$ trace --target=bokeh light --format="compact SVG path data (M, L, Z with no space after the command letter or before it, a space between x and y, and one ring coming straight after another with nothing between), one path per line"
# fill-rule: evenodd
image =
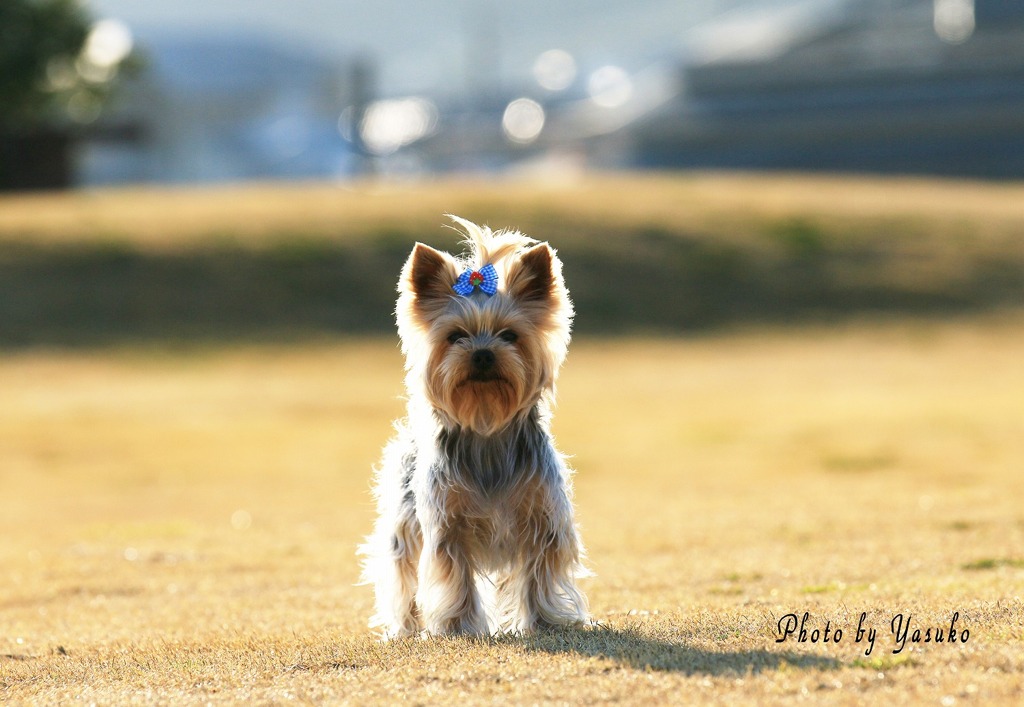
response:
M87 83L98 84L110 82L117 74L120 63L131 53L133 46L132 34L125 24L116 20L102 20L93 25L86 39L81 52L74 65L78 75ZM55 83L52 74L50 78L51 83Z
M524 97L515 99L508 104L504 112L502 120L502 128L506 137L511 141L521 144L529 144L536 140L543 129L545 121L545 113L543 107L534 100Z
M935 31L939 38L948 43L959 44L964 42L971 37L975 28L975 5L974 0L934 0L934 10L933 21Z
M87 124L95 122L102 113L102 104L100 98L89 91L84 89L80 89L73 92L67 100L66 108L68 117L76 123Z
M574 81L577 73L576 62L570 53L560 49L553 49L544 52L537 57L533 67L533 75L540 86L550 91L561 91L567 89Z
M108 69L118 66L131 52L134 44L132 34L127 25L120 21L112 19L97 21L91 29L87 37L82 53L84 59L94 66Z
M230 521L232 527L236 530L242 531L247 530L252 526L252 516L247 510L239 509L232 513Z
M51 91L65 91L71 89L77 84L79 77L75 65L71 60L64 56L60 56L52 59L48 62L46 69L47 89Z
M367 150L374 154L383 156L392 154L402 147L413 143L427 136L436 128L438 117L437 106L425 98L413 97L409 98L377 101L369 105L359 127L360 135Z
M597 105L606 108L613 108L623 105L629 101L633 94L633 83L627 72L619 66L608 65L595 70L588 78L588 92L592 101Z

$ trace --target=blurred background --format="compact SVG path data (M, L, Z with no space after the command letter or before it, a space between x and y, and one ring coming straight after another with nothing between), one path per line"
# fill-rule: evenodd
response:
M5 0L0 11L0 189L24 189L148 183L207 183L291 179L345 179L358 176L524 173L571 174L593 169L727 168L921 174L1000 178L1024 178L1024 4L1015 0L662 0L568 0L564 2L471 0L332 2L324 0L150 0Z
M0 324L0 346L68 345L129 341L258 340L393 332L394 277L417 239L452 249L456 238L442 229L443 213L454 213L494 227L515 227L558 245L579 313L577 332L674 334L746 323L798 323L876 314L921 316L1018 308L1024 303L1024 197L1024 3L1014 0L568 0L564 2L469 0L361 3L320 0L4 0L0 6L0 192Z

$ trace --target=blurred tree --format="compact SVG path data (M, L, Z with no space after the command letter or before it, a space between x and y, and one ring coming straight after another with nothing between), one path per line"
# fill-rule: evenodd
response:
M119 66L125 55L110 61L110 51L89 51L97 29L78 0L0 0L0 189L67 187L70 180L70 149L75 125L94 121L109 95ZM130 51L130 36L126 41Z
M59 94L48 75L59 72L60 67L72 67L86 40L90 24L81 6L74 0L5 0L0 5L0 126L6 130L31 129L56 117Z

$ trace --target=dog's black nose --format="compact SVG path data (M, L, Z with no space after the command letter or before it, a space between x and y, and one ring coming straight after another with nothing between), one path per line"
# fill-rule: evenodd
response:
M473 352L471 360L475 370L483 372L488 371L495 365L495 355L490 349L478 349Z

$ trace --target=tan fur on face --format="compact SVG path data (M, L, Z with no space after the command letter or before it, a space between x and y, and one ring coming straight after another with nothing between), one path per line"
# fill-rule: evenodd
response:
M455 219L467 230L470 252L460 260L418 243L403 269L397 313L399 330L407 363L409 389L421 391L446 424L459 425L484 434L493 434L546 396L550 396L567 347L573 311L562 279L560 262L552 249L516 232L492 233L461 219ZM465 268L478 269L489 262L499 273L499 292L491 297L477 291L467 297L457 295L451 287ZM485 382L470 381L472 351L483 347L495 353L497 380ZM519 339L511 345L498 337L505 330L513 330ZM447 338L454 332L464 332L468 338L451 345Z

